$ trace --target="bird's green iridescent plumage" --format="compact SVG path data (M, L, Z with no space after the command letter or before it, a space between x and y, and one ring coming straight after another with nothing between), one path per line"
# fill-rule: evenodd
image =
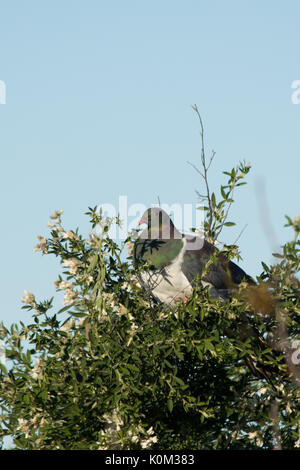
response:
M183 246L183 242L182 239L152 239L140 239L135 242L134 257L136 263L147 263L151 269L161 269L172 262L180 252Z
M148 226L141 234L138 240L136 240L134 248L134 256L135 264L142 264L146 263L152 270L160 270L172 262L180 252L183 247L183 243L181 235L174 227L174 226L168 215L163 211L157 208L150 208L144 214L142 220L146 222Z

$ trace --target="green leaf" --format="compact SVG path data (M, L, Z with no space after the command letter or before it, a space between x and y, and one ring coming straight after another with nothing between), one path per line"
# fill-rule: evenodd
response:
M72 312L74 311L68 313L72 314L71 315L77 318L82 318L87 316L88 315L84 312Z
M97 265L99 262L99 258L97 252L91 259L89 263L89 265L87 269L88 274L89 273L94 270Z
M233 222L232 222L226 222L225 221L224 226L233 226L237 224Z
M7 375L7 370L3 363L0 361L0 368L2 372L6 375Z
M269 267L263 262L261 262L261 264L263 268L266 272L269 272Z
M225 193L224 186L221 186L220 190L221 192L221 196L222 194L223 199L227 199L227 194Z
M276 253L272 253L272 257L273 256L277 258L284 259L284 256L282 254Z
M57 313L58 314L62 313L68 310L70 307L69 305L66 306L60 309Z

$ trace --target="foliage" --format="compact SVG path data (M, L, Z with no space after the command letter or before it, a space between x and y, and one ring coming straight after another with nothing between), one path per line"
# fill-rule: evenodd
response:
M40 237L36 249L47 255L53 254L61 260L62 272L55 283L55 289L64 291L64 308L53 313L53 299L40 301L32 294L25 292L24 307L32 312L32 323L0 327L0 334L5 347L7 364L0 363L1 437L11 435L16 449L247 449L294 448L300 446L299 370L297 366L300 317L299 282L299 219L287 218L287 225L294 230L294 239L283 246L282 254L275 254L280 262L271 267L265 264L255 286L242 286L233 298L225 302L211 299L207 290L199 283L188 301L167 307L148 297L138 284L130 253L131 237L121 246L109 237L109 223L120 224L119 220L107 221L93 207L88 212L93 229L86 240L77 231L63 229L60 210L54 213L50 225L51 233L48 238ZM208 199L208 231L213 239L227 219L226 205L231 204L233 183L239 185L250 167L242 166L227 173L230 182L221 188L221 202L212 194ZM243 360L249 356L272 372L267 379L254 376ZM258 346L255 335L248 334L249 326L270 341L270 348L262 349ZM237 245L223 248L230 257L237 254ZM242 321L247 312L247 327Z

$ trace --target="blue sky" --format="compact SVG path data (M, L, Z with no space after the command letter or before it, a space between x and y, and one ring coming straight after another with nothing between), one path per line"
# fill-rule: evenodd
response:
M244 225L249 224L239 241L243 257L242 267L253 277L261 272L260 261L271 262L275 244L289 240L290 232L283 228L285 213L293 217L300 213L299 203L300 143L299 136L300 106L292 103L292 81L300 79L299 34L300 3L296 1L158 1L77 1L71 0L44 2L29 0L25 2L16 0L0 4L0 79L6 83L6 104L0 104L1 212L1 318L7 323L30 320L30 313L21 310L20 299L25 289L35 294L40 301L55 294L54 283L60 270L56 259L33 252L37 235L46 235L49 216L57 209L64 209L63 223L66 229L78 228L88 234L86 208L103 203L117 204L119 195L127 195L129 204L140 203L147 205L157 202L157 196L165 203L197 203L196 189L201 191L203 183L187 161L199 164L200 152L199 124L191 105L196 103L202 115L206 133L207 151L216 150L216 157L210 172L211 188L217 191L222 181L222 171L230 169L240 160L250 161L253 167L248 177L249 184L241 188L230 216L238 225L223 233L222 241L233 242ZM270 223L273 227L269 239L265 234Z

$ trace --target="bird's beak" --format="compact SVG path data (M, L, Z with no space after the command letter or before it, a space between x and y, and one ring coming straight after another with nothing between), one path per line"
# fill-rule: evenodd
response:
M139 226L143 224L148 222L147 221L145 218L141 218L138 223L138 227Z

